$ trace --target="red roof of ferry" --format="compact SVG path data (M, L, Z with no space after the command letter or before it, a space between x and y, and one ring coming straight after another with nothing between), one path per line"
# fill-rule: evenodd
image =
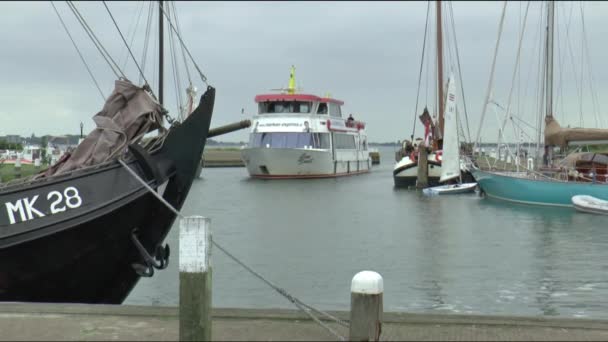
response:
M263 94L255 96L255 103L269 101L291 101L295 100L306 101L331 102L339 105L343 105L344 103L343 101L335 99L323 97L319 97L314 95L306 94Z

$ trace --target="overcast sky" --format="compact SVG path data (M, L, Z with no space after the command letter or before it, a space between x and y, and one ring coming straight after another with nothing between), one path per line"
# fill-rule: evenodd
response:
M176 6L183 39L200 68L217 91L212 127L249 118L256 110L254 95L287 86L290 65L296 65L297 85L306 93L321 95L328 93L346 103L342 111L366 122L370 141L383 142L400 140L412 134L415 114L419 115L424 105L434 106L435 6L432 2L426 63L424 67L418 113L415 109L427 6L426 2L232 2L177 2ZM78 134L80 122L84 122L85 134L95 127L91 117L103 107L103 100L49 2L1 2L0 59L0 134ZM608 120L602 117L607 104L608 72L604 66L608 52L606 45L608 3L582 3L588 48L581 37L581 6L579 2L558 2L557 7L557 26L555 70L556 116L562 125L608 127ZM503 2L452 2L462 76L471 135L477 133L488 82ZM538 111L534 109L538 80L538 51L541 23L541 3L533 2L530 6L522 49L521 68L511 102L514 112L532 124ZM497 64L493 99L507 107L521 24L527 3L509 2ZM54 2L106 97L111 93L115 77L64 2ZM127 59L125 47L102 2L75 2L76 6L109 53L122 67ZM132 39L135 56L141 60L148 4L141 2L106 2L128 42ZM496 140L498 123L494 105L490 107L482 129L484 140ZM165 68L167 107L175 118L177 109L171 66ZM448 15L444 29L446 50L454 50L453 28ZM244 130L219 137L223 141L246 141L248 132ZM157 62L150 57L145 71L147 79L156 86L157 75L151 66ZM123 69L132 81L139 82L137 70L130 60ZM446 54L446 70L455 65L454 52ZM205 88L194 72L193 81L199 89ZM416 136L423 131L416 118ZM596 102L591 96L591 71ZM134 27L140 12L141 16L134 35ZM182 84L187 77L181 67ZM580 52L589 50L589 58Z

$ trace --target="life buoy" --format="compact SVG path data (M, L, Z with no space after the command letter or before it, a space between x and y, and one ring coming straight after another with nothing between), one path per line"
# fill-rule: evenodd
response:
M435 152L435 159L438 163L439 162L441 161L439 157L443 156L442 155L442 150L439 150Z

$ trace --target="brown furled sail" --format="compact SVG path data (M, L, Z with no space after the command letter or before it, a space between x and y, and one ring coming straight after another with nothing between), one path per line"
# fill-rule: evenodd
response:
M586 128L562 128L554 117L546 117L545 120L546 125L545 128L545 145L565 147L571 142L576 141L583 141L604 140L608 141L608 129Z
M115 88L113 92L108 98L102 110L95 115L93 119L97 126L68 157L63 159L47 170L44 175L49 176L66 172L88 166L99 164L109 160L124 151L125 147L140 140L145 134L156 129L165 130L162 124L162 115L163 109L159 103L153 99L146 90L133 84L125 79L120 79L115 82Z

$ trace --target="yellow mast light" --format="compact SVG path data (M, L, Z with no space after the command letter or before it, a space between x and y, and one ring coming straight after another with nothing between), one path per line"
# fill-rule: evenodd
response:
M288 94L295 94L296 89L295 82L295 66L292 65L291 69L289 82L288 89Z

